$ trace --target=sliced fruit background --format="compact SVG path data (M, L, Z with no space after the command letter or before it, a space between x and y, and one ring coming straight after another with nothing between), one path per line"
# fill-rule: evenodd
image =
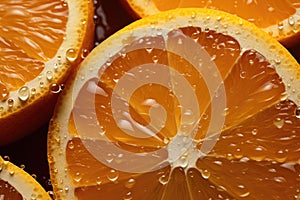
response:
M26 167L26 171L37 176L37 180L43 185L46 190L51 190L51 184L49 180L49 172L47 160L47 135L48 123L46 123L41 129L33 133L29 136L17 142L7 146L0 147L0 155L5 156L9 156L12 162L19 166L23 163ZM120 0L98 0L98 2L95 2L96 7L95 12L95 23L96 27L95 29L96 37L95 35L96 45L102 41L110 35L121 28L135 20L126 11L122 5ZM293 49L289 49L298 61L300 61L300 47L294 47Z

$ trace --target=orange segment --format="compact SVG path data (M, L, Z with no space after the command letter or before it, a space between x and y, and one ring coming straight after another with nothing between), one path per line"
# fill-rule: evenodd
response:
M4 1L0 3L0 84L0 146L14 141L32 132L48 121L52 113L55 102L64 82L69 74L84 57L81 51L88 52L93 44L93 5L90 0L86 0L79 2L76 0L68 0L64 1L60 0L26 0L22 1Z
M212 153L229 158L240 158L244 156L258 161L263 160L271 160L279 162L299 162L299 147L300 137L296 133L300 126L299 120L295 115L297 107L292 101L282 101L260 112L231 129L222 132L221 136Z
M2 50L0 54L0 72L1 70L0 79L6 86L9 91L17 89L40 74L44 67L44 62L54 57L65 36L66 25L68 17L68 8L67 4L60 1L45 1L42 3L28 0L21 3L22 5L12 2L0 5L0 14L1 18L0 23L2 28L0 31L1 41L0 45ZM46 13L53 10L54 12Z
M204 8L220 10L236 15L253 23L260 28L261 28L275 38L281 40L284 44L294 46L295 44L299 44L299 29L300 27L298 22L300 17L299 4L297 0L229 0L225 3L221 0L174 0L176 1L168 0L163 1L155 0L144 1L136 0L124 0L135 13L140 17L144 17L168 10L179 8Z
M277 199L292 199L299 196L299 138L295 135L299 127L299 106L300 70L298 62L275 40L250 23L235 16L219 11L193 8L172 10L140 20L121 30L98 46L83 62L59 101L49 128L49 141L48 146L50 170L54 191L59 199L200 199L227 199L262 199L270 197ZM279 190L287 190L282 194Z
M243 198L250 199L294 199L299 193L299 163L287 163L283 164L274 162L266 161L257 162L246 158L242 158L239 160L229 160L222 158L218 158L206 157L206 158L198 160L197 165L200 172L202 172L202 176L217 187L219 191L225 192L235 199Z

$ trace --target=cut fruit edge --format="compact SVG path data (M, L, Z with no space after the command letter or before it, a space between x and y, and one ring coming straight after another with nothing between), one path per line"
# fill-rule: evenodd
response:
M5 160L0 156L0 180L7 182L13 187L22 195L23 199L32 199L51 200L50 196L40 184L30 175L22 169L18 167L10 162Z
M129 44L134 40L148 36L166 36L169 31L186 26L192 26L206 28L234 37L240 44L242 53L249 49L254 49L265 56L281 77L286 87L287 98L300 105L299 91L300 85L300 67L296 60L291 56L287 50L274 39L251 23L237 17L224 12L206 9L185 8L169 11L148 17L137 21L119 31L110 37L92 51L88 57L83 62L77 74L72 74L70 81L58 102L55 112L50 124L48 139L48 146L50 173L52 182L56 191L61 198L74 198L74 189L70 175L66 174L65 169L68 165L66 161L66 155L67 143L73 137L69 132L67 123L73 108L75 100L86 81L92 78L98 78L99 66L104 65L111 56L118 54L124 45ZM68 191L63 190L67 187ZM69 178L60 178L65 176Z
M34 131L44 124L50 119L59 93L62 89L64 83L67 79L71 71L75 70L77 66L82 60L82 51L87 50L91 50L94 44L94 26L93 22L94 8L93 0L85 0L81 1L75 0L68 0L69 14L66 26L66 35L61 45L56 54L53 58L46 62L43 71L35 78L24 85L29 91L29 98L23 101L19 96L18 89L10 92L8 99L0 102L0 118L1 116L0 124L1 130L0 139L0 145L10 143ZM70 49L75 51L71 59L68 59L67 52Z
M265 32L269 34L273 37L281 42L286 46L290 47L294 46L295 43L299 45L300 41L300 8L296 8L296 12L291 16L289 18L282 21L277 24L272 25L266 28L262 28ZM124 6L129 10L135 18L142 18L162 12L155 5L152 0L147 1L147 2L143 0L127 0L123 1ZM279 26L280 23L280 28Z

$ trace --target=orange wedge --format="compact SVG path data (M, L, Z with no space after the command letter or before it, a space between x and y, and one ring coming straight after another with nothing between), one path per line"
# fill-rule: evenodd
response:
M26 199L47 200L51 200L51 198L47 192L42 187L34 178L22 169L16 166L9 161L3 160L0 156L0 198L4 200L21 200Z
M66 89L59 100L49 127L48 146L50 173L55 195L59 199L140 199L144 200L163 199L187 200L192 199L299 199L300 139L300 68L297 62L280 43L257 27L243 19L227 13L210 9L186 8L163 12L137 21L114 34L94 49L82 63L78 72L72 76Z
M253 23L271 35L285 44L292 47L295 43L299 44L300 38L300 2L296 0L230 0L225 3L221 0L162 0L164 1L156 0L127 0L123 2L139 17L144 17L171 9L191 7L207 8L220 10L237 15Z
M6 1L0 3L0 45L1 49L0 58L0 145L6 144L16 140L31 132L49 120L51 116L57 95L60 91L62 85L70 72L78 63L82 58L86 56L93 44L93 2L89 0L77 1L79 0L69 0L65 1L59 0L25 0L23 1Z

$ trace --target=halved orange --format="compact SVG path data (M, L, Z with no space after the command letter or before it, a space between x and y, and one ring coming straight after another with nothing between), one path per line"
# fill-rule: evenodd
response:
M67 76L70 72L78 63L82 56L86 56L93 44L93 2L89 0L77 1L79 0L25 0L23 1L5 1L0 3L0 48L1 46L0 58L0 145L6 144L20 138L36 129L50 119L57 96L61 88L61 84L66 80Z
M51 179L56 197L60 199L150 199L176 199L180 200L199 199L299 199L300 167L300 89L300 68L298 63L279 42L252 24L236 16L220 11L195 8L186 8L164 12L136 21L113 35L93 50L83 62L78 72L71 77L70 82L59 100L49 128L48 149Z
M0 155L0 198L4 200L22 200L26 199L47 200L51 200L51 198L41 185L30 175L21 168L6 160L3 160Z
M299 0L230 0L225 2L221 0L145 0L127 0L123 2L139 17L143 17L172 9L179 8L194 7L215 9L225 11L243 18L253 23L286 45L291 46L295 43L300 44L300 4Z

